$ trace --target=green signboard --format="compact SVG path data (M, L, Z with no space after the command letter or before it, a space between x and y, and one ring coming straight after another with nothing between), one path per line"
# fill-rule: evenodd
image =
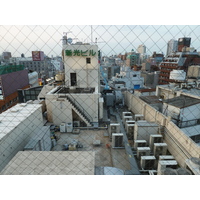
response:
M95 56L96 54L97 53L93 50L88 50L84 51L80 50L75 49L77 50L65 50L65 55L68 56Z

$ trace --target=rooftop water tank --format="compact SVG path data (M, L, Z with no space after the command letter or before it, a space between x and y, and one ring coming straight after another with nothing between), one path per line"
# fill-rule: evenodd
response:
M180 81L184 81L186 77L186 72L183 70L174 70L170 72L170 79Z

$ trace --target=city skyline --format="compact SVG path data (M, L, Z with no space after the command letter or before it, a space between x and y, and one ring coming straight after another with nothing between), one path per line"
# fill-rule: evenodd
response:
M80 41L86 43L96 43L104 56L108 56L120 54L124 54L126 52L130 52L133 48L136 52L139 45L145 45L147 49L147 54L151 56L155 50L158 53L162 52L165 56L167 49L167 43L172 39L178 40L178 38L185 37L191 37L191 47L194 47L198 51L200 51L200 41L197 34L200 32L200 26L194 25L120 25L79 25L81 26L74 25L64 26L60 25L50 26L39 25L17 26L0 26L0 49L1 53L5 51L11 52L13 57L19 57L23 52L27 58L31 55L31 51L39 50L44 52L46 56L61 56L62 46L62 35L67 32L68 38L73 38L73 43Z

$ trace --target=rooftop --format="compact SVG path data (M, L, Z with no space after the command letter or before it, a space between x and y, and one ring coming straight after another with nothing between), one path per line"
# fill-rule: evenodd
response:
M71 152L63 151L19 151L13 159L8 163L6 167L2 170L1 175L64 175L68 174L69 175L94 175L95 152L89 151L69 151Z
M200 125L195 125L197 126L193 126L182 128L180 129L189 137L197 135L200 135Z
M193 98L188 96L179 96L171 99L163 100L163 102L176 107L179 108L183 108L198 104L200 103L200 99Z
M146 102L146 103L150 104L159 103L163 103L161 102L159 97L154 95L155 96L140 96L139 98Z
M93 93L95 92L95 88L79 88L75 87L77 88L62 87L58 87L58 88L54 93L60 94L71 93Z
M17 104L16 106L0 114L0 130L1 136L0 134L0 139L3 137L12 130L16 128L18 124L22 123L25 119L26 119L39 108L41 107L41 104Z

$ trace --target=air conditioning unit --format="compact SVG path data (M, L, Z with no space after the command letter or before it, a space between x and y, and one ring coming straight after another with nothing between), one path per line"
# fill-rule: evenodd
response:
M131 121L129 120L133 121L133 117L131 116L124 116L123 121L124 126L126 122L127 121Z
M65 123L61 123L60 126L60 131L61 133L65 133L66 131L66 124Z
M167 151L167 144L165 143L154 143L153 153L156 158L159 158L160 155L166 155Z
M151 135L150 136L149 142L149 146L151 150L152 151L153 151L154 145L154 143L162 143L163 139L163 136L158 134L154 134L156 135L153 134Z
M155 168L155 163L156 159L155 156L141 156L140 164L142 169L145 170L154 170Z
M73 131L73 124L71 123L67 123L66 126L66 132L72 133Z
M80 127L80 121L74 121L73 124L74 127Z
M134 126L136 125L132 124L128 124L126 130L127 135L128 139L133 139L134 133Z
M132 113L130 112L122 112L122 118L123 120L125 116L132 116Z
M159 155L159 160L174 160L175 159L174 156L170 155L161 155L160 157Z
M140 114L135 114L135 121L144 120L144 115Z
M120 124L118 123L111 123L109 127L109 132L111 137L112 135L112 133L119 133L120 131Z
M112 148L124 148L123 135L123 133L112 133Z
M128 124L135 124L135 121L133 120L129 120L125 122L125 129L126 129Z
M177 168L177 164L178 164L176 160L160 160L158 161L157 174L160 175L164 173L162 172L164 172L166 168L170 168L175 169Z
M137 149L137 147L146 147L146 145L147 141L145 140L134 140L134 149Z
M150 148L148 147L137 147L137 158L140 159L142 155L143 156L149 156L150 154Z

